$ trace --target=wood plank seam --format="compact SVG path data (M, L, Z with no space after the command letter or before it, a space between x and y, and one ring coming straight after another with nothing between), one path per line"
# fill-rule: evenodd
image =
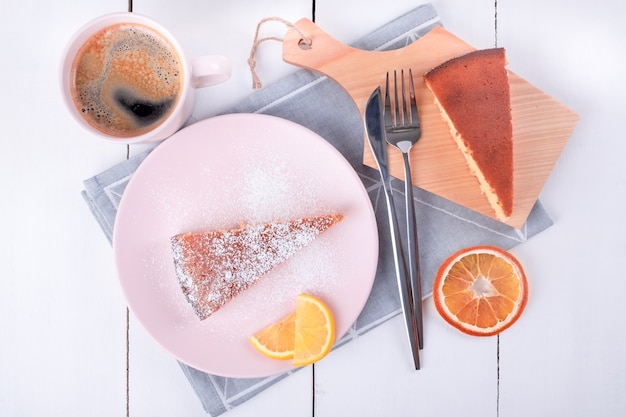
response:
M498 333L497 337L496 362L496 379L496 417L499 417L500 405L500 336ZM494 0L494 47L498 48L498 1Z
M496 417L499 417L500 405L500 336L498 333L497 338L497 349L496 353L497 359L497 376L496 397Z
M498 48L498 4L497 0L495 0L494 3L494 47Z

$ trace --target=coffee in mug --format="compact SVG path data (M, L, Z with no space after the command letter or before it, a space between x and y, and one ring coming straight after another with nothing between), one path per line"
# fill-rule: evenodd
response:
M90 125L108 135L124 137L137 136L150 130L159 125L171 112L179 99L183 81L181 59L169 41L151 28L137 23L121 23L101 29L91 36L79 50L72 65L72 97L80 113Z
M163 140L177 131L190 118L195 101L195 89L213 85L227 80L230 75L230 65L226 57L218 55L201 55L188 61L175 39L163 26L143 15L123 12L101 16L83 26L71 39L63 55L61 74L61 86L63 98L70 113L79 124L97 136L118 143L143 143Z

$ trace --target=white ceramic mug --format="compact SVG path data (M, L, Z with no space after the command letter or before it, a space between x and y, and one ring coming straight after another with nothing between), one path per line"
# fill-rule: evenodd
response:
M230 77L230 64L226 57L218 55L205 55L188 60L174 37L162 26L150 18L139 14L126 12L104 15L84 25L70 40L63 55L61 73L61 88L64 101L70 113L79 124L98 137L117 143L143 143L164 140L181 128L191 115L195 100L195 89L223 82ZM149 50L139 51L139 46L128 47L129 43L142 44ZM142 33L140 42L130 38L131 34Z

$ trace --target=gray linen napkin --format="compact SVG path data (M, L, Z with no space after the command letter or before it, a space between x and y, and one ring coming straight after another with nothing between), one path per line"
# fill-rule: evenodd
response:
M379 227L380 255L377 273L371 294L364 309L348 333L337 342L335 348L357 338L401 312L396 282L383 193L378 172L362 164L363 123L356 107L346 92L338 85L324 76L309 71L301 70L283 80L254 93L226 113L261 113L274 115L296 122L314 131L334 145L347 159L358 173L372 201ZM457 249L480 244L490 244L509 249L550 226L552 222L538 201L522 229L514 229L416 187L415 196L424 296L430 296L435 273L440 264ZM255 396L276 382L288 376L290 372L266 378L252 379L226 378L207 374L181 363L181 367L192 385L208 414L217 416ZM149 150L85 181L83 196L106 235L111 240L116 211L124 190L134 171L148 154ZM397 49L415 41L440 22L433 5L425 4L392 21L356 42L353 46L366 50ZM394 197L398 208L404 207L403 182L394 179ZM399 220L403 223L404 214L399 212Z

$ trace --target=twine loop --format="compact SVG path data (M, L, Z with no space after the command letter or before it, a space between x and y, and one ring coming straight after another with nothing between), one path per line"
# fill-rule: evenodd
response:
M285 39L274 36L265 37L259 38L261 26L265 23L271 21L277 21L296 31L301 37L298 44L301 49L311 49L312 45L312 39L306 35L292 23L279 17L269 17L261 20L257 25L253 43L247 63L248 63L252 77L252 88L257 89L261 88L262 84L256 70L256 65L255 54L258 47L261 43L272 40L275 41L283 42Z

